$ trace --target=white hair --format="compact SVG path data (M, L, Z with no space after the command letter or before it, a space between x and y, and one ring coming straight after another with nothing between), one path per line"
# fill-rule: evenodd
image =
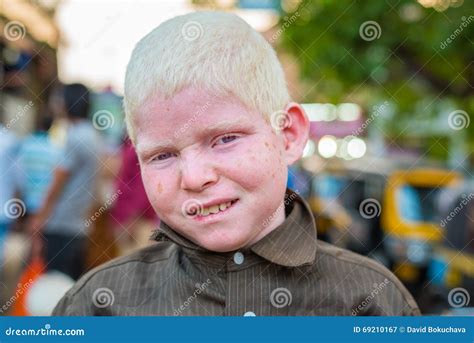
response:
M273 112L282 110L290 100L283 70L274 50L266 40L243 20L234 14L222 12L195 12L185 15L175 17L161 24L140 40L133 50L126 72L124 90L124 105L126 124L130 138L134 142L133 114L150 97L158 94L166 99L171 97L184 88L190 86L206 90L216 96L234 95L250 109L256 110L268 118Z
M234 95L250 109L256 110L268 118L272 113L282 110L290 100L283 70L274 50L266 40L243 20L234 14L222 12L196 12L170 19L160 25L140 40L133 51L125 75L124 98L125 120L130 138L134 142L133 116L139 107L150 97L154 95L170 98L183 89L189 86L205 90L216 96Z

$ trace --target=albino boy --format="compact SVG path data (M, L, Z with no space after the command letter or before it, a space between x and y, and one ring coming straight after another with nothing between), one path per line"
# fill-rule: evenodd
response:
M55 309L55 315L303 315L417 315L419 310L411 296L395 276L372 260L317 240L315 222L308 205L293 191L286 189L287 167L300 158L308 137L309 123L301 106L290 100L281 66L274 51L264 38L235 15L216 12L199 12L173 18L157 27L137 44L127 68L124 105L128 130L139 157L142 177L150 202L163 223L153 237L158 242L131 255L111 261L87 273L64 297Z

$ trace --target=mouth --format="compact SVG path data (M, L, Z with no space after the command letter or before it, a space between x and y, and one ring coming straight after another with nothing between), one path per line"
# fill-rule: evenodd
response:
M235 200L226 201L218 203L211 205L204 206L200 209L199 209L198 213L194 213L193 219L200 221L205 221L207 222L216 219L218 219L225 215L238 203L239 199L233 199Z

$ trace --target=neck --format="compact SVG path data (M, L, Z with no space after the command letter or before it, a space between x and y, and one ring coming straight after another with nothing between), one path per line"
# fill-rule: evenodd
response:
M263 222L261 228L257 233L246 245L246 247L249 247L256 243L262 239L274 230L284 222L285 218L285 205L283 200L278 207L268 218L268 219Z

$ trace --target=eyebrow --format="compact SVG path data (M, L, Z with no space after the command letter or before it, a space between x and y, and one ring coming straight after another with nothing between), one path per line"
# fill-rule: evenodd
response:
M202 130L199 135L204 137L216 132L223 131L230 129L237 130L247 128L249 127L249 123L247 121L237 120L234 119L221 122L209 126ZM142 143L137 143L136 149L137 153L146 153L150 151L168 150L174 148L173 144L171 139L164 142ZM188 129L193 123L186 125L186 124L177 129L175 133L180 131L182 127L188 126ZM186 130L178 135L178 139L182 134L186 134Z
M155 143L157 142L149 144L147 143L137 143L136 148L136 152L139 154L144 154L148 152L154 151L171 149L173 146L172 144L162 143Z
M229 129L240 129L245 128L249 126L249 124L247 121L237 120L233 119L235 120L229 120L225 121L212 125L209 126L204 129L202 133L205 135L216 132L217 131L223 131Z

